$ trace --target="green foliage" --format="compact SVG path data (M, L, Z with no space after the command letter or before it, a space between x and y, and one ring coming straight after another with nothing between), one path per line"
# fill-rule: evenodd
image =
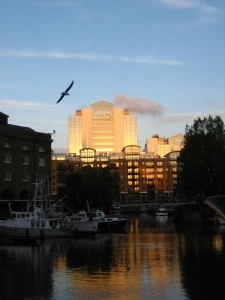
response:
M112 174L108 168L101 168L97 169L90 167L84 167L84 168L74 173L68 175L66 181L67 199L67 203L71 208L73 210L83 209L81 208L87 209L87 200L91 208L92 207L108 206L112 203L113 193L119 192L119 179L118 175Z
M202 201L206 196L225 193L225 127L221 118L217 115L214 119L209 114L209 117L201 119L194 120L194 124L191 126L186 125L184 139L184 146L178 158L178 185L177 187L179 191L190 198L200 198Z

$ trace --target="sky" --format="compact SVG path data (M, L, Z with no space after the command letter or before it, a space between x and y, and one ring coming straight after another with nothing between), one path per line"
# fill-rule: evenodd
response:
M0 111L9 116L8 123L28 127L40 132L52 133L52 149L56 152L66 152L68 148L68 116L73 115L77 109L88 107L93 103L104 100L112 103L116 106L130 109L131 113L137 115L138 135L138 143L143 149L147 138L151 138L155 133L167 138L180 133L184 134L186 125L192 126L194 119L219 115L225 123L225 0L72 0L0 0ZM74 84L69 93L62 101L56 104L62 91L68 87L73 79Z

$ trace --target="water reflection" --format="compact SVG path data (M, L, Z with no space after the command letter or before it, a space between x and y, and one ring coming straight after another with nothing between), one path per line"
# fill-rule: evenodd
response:
M225 276L224 233L211 228L192 227L180 229L175 228L171 216L165 220L159 220L147 214L143 215L129 217L128 233L114 234L109 235L105 234L96 239L71 240L67 239L52 240L46 241L41 247L13 246L0 246L0 261L1 299L44 299L48 300L69 299L191 299L224 299L223 287Z

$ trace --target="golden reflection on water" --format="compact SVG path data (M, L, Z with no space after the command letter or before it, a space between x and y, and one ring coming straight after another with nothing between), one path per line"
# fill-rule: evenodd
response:
M0 265L1 295L2 299L36 299L57 300L66 299L70 300L79 299L91 300L100 299L120 299L124 300L137 299L177 299L181 300L192 299L220 299L224 292L225 270L225 253L224 249L225 239L225 228L218 231L199 227L192 227L177 231L170 219L157 219L148 215L129 217L128 233L103 234L96 239L63 239L47 241L40 247L12 246L0 246Z
M101 299L130 299L131 295L136 299L146 299L147 295L150 291L159 296L168 293L172 286L175 287L180 285L179 259L179 250L181 239L170 232L169 228L162 233L159 227L156 234L155 228L149 229L149 220L145 221L139 218L131 220L130 224L129 233L114 234L92 241L82 241L74 244L74 252L82 244L87 247L85 251L87 259L86 263L70 269L70 279L73 296L75 297L82 292L88 300L92 296L96 298L101 296ZM104 260L109 262L106 269L102 266L100 257L98 255L98 250L105 247L104 256ZM90 259L94 262L94 269L89 265ZM65 269L65 266L58 264L58 267ZM91 257L87 257L89 255L94 255Z

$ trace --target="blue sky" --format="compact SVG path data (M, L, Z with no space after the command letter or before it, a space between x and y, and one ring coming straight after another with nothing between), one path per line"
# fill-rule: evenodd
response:
M75 110L80 109L100 100L105 100L130 109L138 118L138 143L142 148L148 138L157 133L161 136L169 137L184 132L186 124L191 125L195 118L220 115L225 123L225 4L224 0L80 0L0 0L0 110L9 116L9 123L30 127L39 132L55 132L52 147L55 152L64 151L68 148L68 116L74 114ZM61 92L70 84L73 79L74 83L69 96L64 98L60 103L56 104Z

